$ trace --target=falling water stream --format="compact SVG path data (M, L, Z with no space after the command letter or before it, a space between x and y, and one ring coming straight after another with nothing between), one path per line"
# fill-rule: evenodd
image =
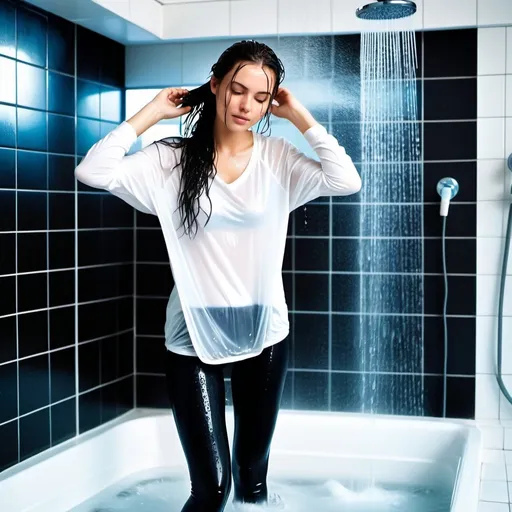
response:
M362 119L361 130L363 187L361 193L359 266L360 270L360 325L359 348L362 377L361 402L363 412L404 413L418 415L423 414L423 380L421 376L423 363L422 314L423 310L422 243L422 185L416 77L417 58L415 37L413 31L391 31L363 32L361 42L361 99Z

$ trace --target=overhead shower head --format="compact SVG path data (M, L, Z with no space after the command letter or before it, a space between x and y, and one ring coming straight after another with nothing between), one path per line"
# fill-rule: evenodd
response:
M392 20L404 18L411 16L416 12L417 8L415 3L410 0L377 0L377 1L366 5L356 10L356 16L364 20L372 20L377 21Z

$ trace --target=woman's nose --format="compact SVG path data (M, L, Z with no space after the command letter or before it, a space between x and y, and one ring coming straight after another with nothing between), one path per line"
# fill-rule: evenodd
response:
M249 112L251 108L251 101L249 97L246 96L242 98L240 105L241 110L245 112Z

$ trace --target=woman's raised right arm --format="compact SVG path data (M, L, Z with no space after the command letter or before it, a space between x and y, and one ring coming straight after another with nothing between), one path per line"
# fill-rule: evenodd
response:
M155 98L129 120L122 123L95 144L91 148L75 170L75 176L81 182L94 188L106 190L119 197L135 208L145 213L156 214L154 203L154 191L163 186L169 165L161 156L159 149L153 144L131 155L126 155L139 135L162 119L170 119L187 112L186 108L178 108L179 98L183 97L183 89L164 89Z

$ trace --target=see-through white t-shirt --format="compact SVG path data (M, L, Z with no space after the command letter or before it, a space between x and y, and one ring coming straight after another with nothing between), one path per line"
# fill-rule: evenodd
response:
M191 238L183 232L178 207L178 196L181 168L178 164L181 150L154 143L132 154L127 154L137 137L134 129L126 120L93 146L78 166L75 173L78 180L92 187L109 191L138 210L158 217L166 244L175 285L167 305L165 333L167 350L187 355L197 355L204 363L217 364L237 361L259 354L266 347L283 340L289 333L288 312L281 275L289 215L296 208L320 196L348 195L357 192L361 186L359 174L344 148L319 123L308 129L304 136L318 157L318 161L305 155L283 138L266 136L253 132L254 145L247 167L235 181L228 184L217 174L212 180L210 190L211 214L209 222L205 225L210 203L203 193L196 237Z

